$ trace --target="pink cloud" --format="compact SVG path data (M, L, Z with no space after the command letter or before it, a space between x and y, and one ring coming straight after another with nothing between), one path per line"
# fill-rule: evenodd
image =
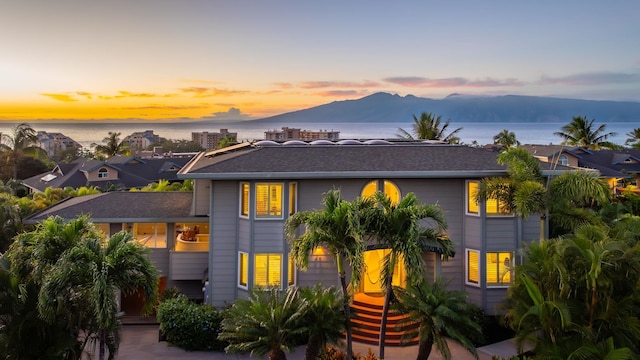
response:
M185 93L191 93L195 95L193 96L199 97L222 96L229 96L249 93L249 91L239 90L234 90L224 89L209 87L190 87L186 88L181 88L180 90Z
M538 82L540 84L547 84L577 86L610 84L633 83L640 82L640 73L625 73L603 72L594 72L590 73L575 74L561 77L551 77L543 75Z
M525 84L515 79L498 80L489 78L482 80L470 80L466 78L459 77L434 79L421 77L391 77L383 80L385 81L402 86L418 88L440 88L463 87L483 88L486 87L514 86L521 86Z
M326 97L350 97L358 95L365 95L369 93L364 93L360 91L354 90L330 90L328 91L318 92L314 93L314 95Z
M332 88L367 88L378 87L381 85L376 82L371 81L355 82L350 82L328 81L308 81L300 84L300 87L304 89Z

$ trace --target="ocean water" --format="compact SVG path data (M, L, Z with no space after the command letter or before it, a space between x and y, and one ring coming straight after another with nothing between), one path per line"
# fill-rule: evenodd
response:
M265 131L278 129L286 125L272 126L259 125L248 123L223 123L219 124L203 123L126 123L110 124L106 123L92 124L78 124L74 123L54 124L42 122L29 123L36 131L59 132L73 139L89 149L93 143L101 143L110 131L121 133L121 139L130 134L137 131L153 130L155 134L165 138L177 140L182 139L191 140L191 132L218 132L222 128L226 128L231 132L238 132L238 140L248 140L263 139ZM475 141L480 144L493 144L493 136L506 129L515 133L517 139L523 144L560 144L561 138L553 134L559 131L567 122L525 123L516 122L510 123L469 123L452 121L448 129L450 131L460 127L463 128L458 134L464 144L469 144ZM398 138L399 127L411 132L411 123L327 123L305 124L285 124L291 128L300 128L304 130L329 130L340 131L340 139L385 139ZM614 132L618 135L609 139L613 142L622 145L627 138L626 134L637 128L640 124L628 122L606 123L606 132ZM9 133L15 124L0 124L0 132Z

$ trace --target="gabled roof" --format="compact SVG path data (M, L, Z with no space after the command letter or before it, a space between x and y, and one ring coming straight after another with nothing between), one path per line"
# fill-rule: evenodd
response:
M387 144L332 145L281 145L270 142L258 142L226 153L201 153L196 157L179 172L179 178L235 179L298 178L359 178L382 177L407 178L446 178L500 176L506 175L505 167L497 164L497 152L485 149L459 145L437 145L418 142L391 143ZM541 167L545 170L549 168L549 164L541 163Z
M630 177L629 174L640 174L640 150L634 149L622 149L620 150L604 150L594 151L587 154L583 154L579 162L579 167L591 168L599 170L603 176L626 178L626 177Z
M524 144L519 147L525 149L529 153L536 157L544 157L549 159L553 158L557 155L564 153L569 154L579 159L583 153L590 153L593 151L579 147L572 147L564 145L556 145Z
M156 221L166 221L173 220L178 221L194 217L190 215L193 193L189 192L139 192L117 191L98 194L69 198L53 205L25 219L24 223L37 223L51 216L59 216L66 220L74 219L80 215L87 214L96 222Z
M181 168L190 160L186 157L155 159L140 159L132 157L117 156L106 161L86 159L80 159L68 164L59 164L51 171L23 180L23 184L36 191L43 191L48 187L58 187L63 188L67 186L75 187L88 186L95 186L106 190L111 186L127 189L134 187L142 187L162 179L170 181L177 181L177 170ZM84 173L94 171L103 166L118 170L118 180L101 180L89 181Z

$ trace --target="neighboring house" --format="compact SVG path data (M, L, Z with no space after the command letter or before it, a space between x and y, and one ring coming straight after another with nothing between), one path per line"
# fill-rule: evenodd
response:
M134 132L123 139L123 142L126 142L132 151L141 151L146 149L152 144L159 141L160 139L159 135L154 134L153 130L146 130L143 132Z
M310 285L314 284L339 285L334 261L322 248L313 253L308 271L298 271L289 256L289 247L282 229L286 220L295 211L321 209L324 193L336 187L348 201L381 190L396 200L413 191L423 203L437 204L444 210L448 224L448 235L455 245L455 257L443 262L438 251L424 253L426 275L430 281L440 274L451 280L450 288L467 291L470 299L490 314L496 313L496 306L503 298L513 278L512 267L520 261L518 251L524 243L539 238L539 218L534 216L526 220L503 211L499 203L493 199L479 206L474 199L480 180L485 177L506 176L505 167L496 164L497 152L478 148L456 145L437 145L422 143L393 143L381 140L364 141L344 140L336 143L324 140L311 142L289 141L282 144L266 140L253 143L246 143L198 155L179 172L179 178L194 179L193 215L210 215L210 230L208 303L221 307L239 297L245 297L250 289L259 286ZM371 249L364 254L367 265L362 284L355 294L376 294L381 292L379 280L380 260L385 250ZM403 269L399 267L395 285L404 286ZM550 171L550 164L541 163L545 176L567 170Z
M601 177L606 181L612 189L617 189L623 180L631 181L637 184L640 173L640 150L634 149L606 150L593 150L580 147L570 147L559 145L527 145L520 146L531 154L542 161L557 165L563 165L578 168L595 170L599 172Z
M82 148L81 144L70 138L61 133L57 133L42 131L38 131L36 135L38 139L38 146L47 152L47 156L52 157L68 149L72 149L77 150Z
M320 140L324 139L327 140L338 140L340 132L332 130L331 131L325 130L314 131L310 130L301 130L300 128L296 128L282 127L281 130L273 130L265 131L265 139L268 140Z
M177 177L177 172L191 159L186 157L155 159L144 159L136 157L118 155L104 161L80 158L70 163L60 163L51 171L23 180L23 184L33 192L43 192L47 187L62 188L69 186L76 188L84 186L94 186L103 190L118 189L127 189L135 187L143 187L151 183L163 179L171 182L180 181Z
M212 150L217 148L220 141L224 139L228 139L232 142L237 142L237 133L233 132L229 132L228 129L220 129L220 132L191 132L192 141L198 143L203 149L208 150Z
M137 241L150 249L150 258L160 271L161 275L160 288L177 287L192 299L203 299L202 286L208 264L209 232L209 216L194 216L192 210L192 192L108 192L99 194L68 198L25 219L25 223L37 223L51 216L58 216L66 220L71 220L87 213L102 232L109 236L123 230L131 231ZM141 311L138 296L122 296L122 308L129 316Z

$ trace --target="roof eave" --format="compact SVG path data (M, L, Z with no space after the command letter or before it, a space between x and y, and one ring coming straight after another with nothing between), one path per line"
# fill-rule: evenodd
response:
M469 178L486 177L505 176L508 174L503 170L472 170L468 171L386 171L328 172L254 172L232 173L194 173L178 174L178 179L199 179L222 180L241 180L282 178L294 179L359 178L370 178L374 177L381 178ZM558 170L558 174L563 172Z

